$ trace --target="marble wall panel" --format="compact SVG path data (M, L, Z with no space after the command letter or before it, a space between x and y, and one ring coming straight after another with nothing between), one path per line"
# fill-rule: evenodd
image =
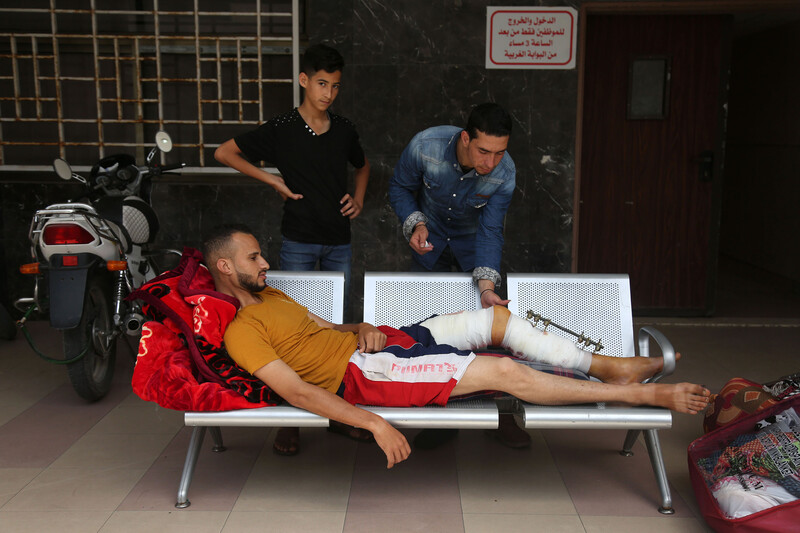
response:
M353 285L351 319L361 316L361 277L365 270L405 270L409 264L409 248L400 231L400 225L388 202L388 182L400 152L415 133L431 126L443 124L464 125L472 105L493 100L507 107L515 123L509 150L518 168L517 187L506 221L503 271L569 271L571 258L577 70L488 70L484 68L487 0L411 0L397 3L374 0L307 0L306 26L309 43L325 42L339 49L346 61L342 90L332 110L349 118L357 125L372 171L363 213L353 223ZM220 222L243 222L256 231L272 268L278 268L282 203L274 191L256 182L219 176L165 181L154 187L153 202L162 223L157 244L174 248L199 245L205 231ZM2 182L3 238L8 297L18 297L22 284L15 269L29 254L24 239L34 208L51 200L61 199L52 187L64 187L60 184L36 185ZM561 2L505 0L502 5L569 5L576 8L578 1Z
M463 125L472 106L485 101L495 101L507 107L514 121L514 131L508 148L517 166L517 190L507 216L503 265L504 271L569 271L571 258L577 71L487 70L484 65L487 2L437 1L390 3L367 0L310 1L308 13L309 41L336 45L346 57L346 97L336 103L338 111L352 118L358 125L366 152L373 166L367 205L353 231L354 242L375 243L362 249L354 244L354 262L372 270L387 270L408 265L408 248L396 227L394 233L400 241L391 247L382 239L378 244L370 234L360 232L361 223L371 229L398 222L394 216L387 216L386 185L400 152L414 134L427 127L443 124ZM503 4L529 6L530 2L513 2ZM377 230L390 239L392 231Z

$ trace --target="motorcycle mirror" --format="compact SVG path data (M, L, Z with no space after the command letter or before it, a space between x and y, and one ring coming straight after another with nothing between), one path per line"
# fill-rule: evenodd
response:
M155 138L158 149L166 153L172 150L173 146L171 138L167 132L163 131L158 131Z
M66 180L71 180L73 173L70 164L65 160L60 158L56 158L53 163L53 167L55 172L61 179Z

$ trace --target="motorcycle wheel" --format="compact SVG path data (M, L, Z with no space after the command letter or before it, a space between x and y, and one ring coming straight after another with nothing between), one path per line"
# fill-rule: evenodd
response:
M96 277L90 277L87 286L81 322L77 327L64 331L63 346L66 360L72 358L86 350L85 355L79 360L66 366L73 387L79 396L89 401L96 401L104 397L109 391L114 371L116 355L116 339L111 337L113 330L112 312L108 288Z

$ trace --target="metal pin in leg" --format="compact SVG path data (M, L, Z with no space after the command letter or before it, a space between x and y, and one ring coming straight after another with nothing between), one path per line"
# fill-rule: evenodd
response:
M533 326L537 326L540 319L541 319L541 315L533 313L533 311L529 310L528 309L526 316L529 321L533 320L532 321Z
M585 350L590 349L591 346L595 346L597 352L601 351L604 347L601 343L602 340L594 341L587 335L583 331L579 334L572 331L571 330L556 323L550 319L546 318L541 315L530 310L526 311L526 317L529 322L531 322L533 327L536 327L540 321L544 324L543 331L547 333L547 328L552 325L570 335L576 337L577 341L576 343L580 348Z

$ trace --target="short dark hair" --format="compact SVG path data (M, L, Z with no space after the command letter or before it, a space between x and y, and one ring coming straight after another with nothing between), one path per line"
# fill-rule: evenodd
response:
M465 129L471 139L476 138L478 131L488 135L499 137L510 136L512 129L512 121L510 116L506 110L496 103L489 102L480 104L474 107L468 118L467 125Z
M342 71L344 67L344 60L340 53L335 49L327 45L321 44L317 44L308 47L302 57L300 68L307 76L311 77L318 71L323 70L329 73L333 73L337 71Z
M244 224L233 223L216 226L208 233L202 243L201 250L206 264L213 273L215 269L214 264L219 257L229 251L227 249L234 234L239 233L254 235L252 231Z

